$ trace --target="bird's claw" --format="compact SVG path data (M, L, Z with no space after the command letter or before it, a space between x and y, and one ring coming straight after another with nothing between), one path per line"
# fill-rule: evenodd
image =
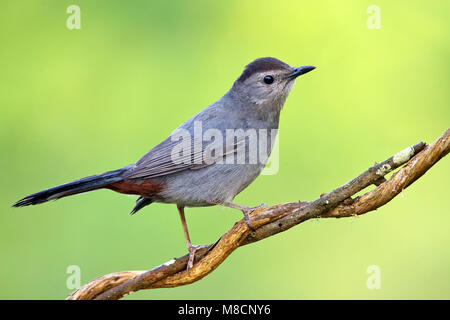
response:
M242 210L243 213L245 218L246 223L251 230L254 231L255 231L255 229L252 224L250 218L249 214L252 210L249 208L249 210Z
M189 249L189 257L187 265L187 269L188 273L189 271L193 266L195 257L195 253L197 249L196 248L195 246L191 246Z
M244 215L246 223L251 230L254 231L255 231L255 229L252 224L250 218L249 214L256 209L266 206L266 204L265 203L261 203L261 204L255 207L249 207L242 209L242 211Z
M193 267L195 260L195 254L198 249L205 247L207 247L207 245L190 245L192 246L188 247L189 255L188 261L186 269L189 273L189 270Z

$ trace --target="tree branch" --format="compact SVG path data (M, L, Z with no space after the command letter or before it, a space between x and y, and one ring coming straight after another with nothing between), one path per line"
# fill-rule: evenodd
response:
M202 247L196 251L194 265L190 270L186 271L188 255L167 262L148 271L128 271L109 274L95 279L71 294L67 299L71 300L82 299L93 299L106 300L119 299L138 290L147 289L174 287L189 284L201 279L210 273L216 268L238 247L275 235L312 218L339 218L360 215L379 208L391 200L420 177L438 161L450 152L450 128L432 144L427 146L421 142L398 153L386 160L372 167L351 181L312 202L296 202L258 208L250 214L251 221L255 231L250 230L244 219L238 222L215 243ZM373 184L376 188L354 199L350 197ZM403 165L405 165L387 180L383 177Z

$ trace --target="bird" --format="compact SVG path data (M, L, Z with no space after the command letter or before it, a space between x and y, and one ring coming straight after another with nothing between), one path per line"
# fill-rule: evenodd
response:
M168 137L149 151L136 162L122 168L83 178L35 193L29 195L13 204L13 208L34 205L69 196L101 189L108 189L119 193L139 196L130 214L134 214L143 208L155 202L173 204L177 206L183 229L189 256L187 268L193 268L195 253L199 246L192 245L185 217L184 207L202 207L220 205L240 210L244 215L246 223L253 229L249 215L256 207L250 207L233 203L234 198L257 178L265 166L273 147L273 142L278 130L280 113L297 78L315 69L311 64L295 68L273 57L263 57L255 60L248 64L226 93L221 98L198 113L175 129Z

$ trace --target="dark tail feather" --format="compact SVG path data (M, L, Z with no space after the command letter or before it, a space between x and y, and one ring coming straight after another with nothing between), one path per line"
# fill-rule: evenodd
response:
M140 197L136 200L136 204L130 213L130 215L132 215L139 211L141 209L148 205L150 205L153 201L152 199Z
M68 196L102 188L107 185L121 180L122 173L126 171L127 167L93 176L87 177L42 191L29 195L15 203L12 207L17 207L33 205Z

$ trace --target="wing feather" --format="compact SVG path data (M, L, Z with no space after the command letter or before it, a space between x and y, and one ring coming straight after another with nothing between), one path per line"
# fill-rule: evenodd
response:
M211 165L222 160L228 155L236 152L237 148L246 139L237 139L228 147L224 145L222 152L218 152L213 159L206 161L203 158L205 149L207 146L196 144L198 142L193 142L189 152L180 156L176 156L176 160L174 160L173 150L179 143L179 141L172 141L170 136L152 149L136 162L135 166L131 167L127 173L125 178L132 179L137 179L158 177L167 175L186 170L197 170Z

